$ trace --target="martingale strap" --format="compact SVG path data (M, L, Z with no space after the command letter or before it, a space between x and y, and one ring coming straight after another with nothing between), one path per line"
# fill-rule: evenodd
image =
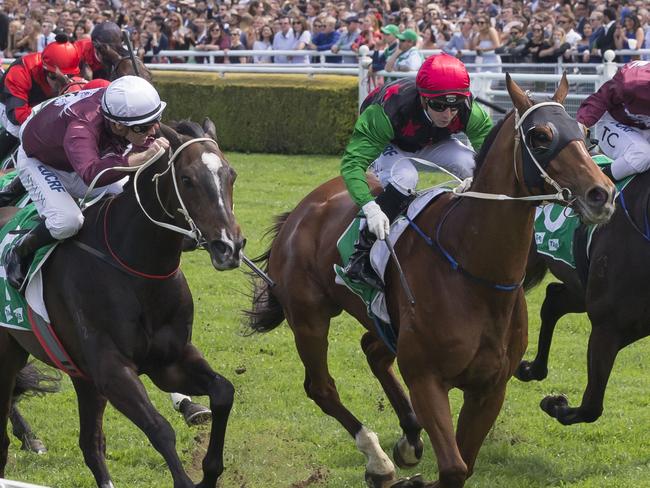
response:
M28 307L28 318L35 336L51 361L60 369L72 377L77 377L88 380L88 378L69 356L59 340L50 323L46 322L40 315L33 311L31 307Z

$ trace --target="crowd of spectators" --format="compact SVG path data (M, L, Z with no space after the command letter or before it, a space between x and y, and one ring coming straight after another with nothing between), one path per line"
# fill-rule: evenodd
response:
M650 49L650 8L645 0L440 0L425 4L423 0L241 0L237 3L226 0L36 0L0 0L0 53L7 57L40 50L54 39L54 32L64 31L74 40L89 36L95 24L108 20L115 22L130 32L134 49L145 62L187 62L187 56L161 56L160 51L179 50L207 51L218 50L250 50L269 51L268 55L244 56L192 56L191 63L307 63L319 60L308 55L273 55L274 50L314 50L331 52L356 51L364 44L377 53L373 62L374 69L415 70L422 61L420 50L440 49L458 56L465 62L481 62L487 67L504 62L556 63L559 59L569 62L599 62L605 49ZM327 55L325 62L356 62L354 55ZM624 61L640 58L634 54L618 58Z

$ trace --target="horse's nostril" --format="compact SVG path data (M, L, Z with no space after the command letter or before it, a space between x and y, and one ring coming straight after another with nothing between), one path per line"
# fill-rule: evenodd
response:
M596 206L602 206L606 204L609 198L609 192L601 187L595 187L588 191L586 197L589 204Z
M226 255L230 253L231 251L231 247L223 241L218 240L213 242L213 246L216 252L220 255Z

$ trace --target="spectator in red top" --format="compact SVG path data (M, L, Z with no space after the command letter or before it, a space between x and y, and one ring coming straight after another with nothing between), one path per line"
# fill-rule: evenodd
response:
M0 81L0 122L5 129L0 136L0 158L4 158L17 144L20 127L32 112L32 107L58 94L69 81L68 75L79 75L79 56L73 45L67 41L67 36L62 34L57 36L56 41L46 46L42 53L31 53L15 61L7 70Z

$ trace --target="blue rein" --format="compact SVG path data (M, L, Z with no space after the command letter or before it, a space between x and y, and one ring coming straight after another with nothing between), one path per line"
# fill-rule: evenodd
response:
M426 242L428 246L440 252L444 258L448 261L451 266L452 270L457 271L466 277L484 286L498 290L508 292L518 290L523 284L525 276L520 282L513 284L504 284L496 283L491 281L474 275L460 265L448 251L444 248L440 242L440 238L442 227L447 218L455 207L462 201L459 199L450 206L436 227L435 240L430 237L410 218L406 216L408 223L422 239Z

